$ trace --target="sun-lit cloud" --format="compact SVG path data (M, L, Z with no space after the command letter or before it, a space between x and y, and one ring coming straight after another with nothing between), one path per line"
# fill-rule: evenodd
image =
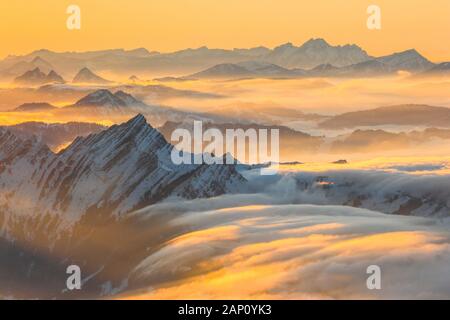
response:
M198 231L188 232L163 246L159 251L146 258L135 270L135 275L143 279L162 277L173 279L159 285L133 293L124 294L120 298L131 299L303 299L317 298L328 299L351 298L444 298L449 296L447 286L435 279L447 279L450 272L448 265L450 258L449 235L445 227L432 220L384 215L374 212L354 208L333 206L277 205L249 211L244 207L234 206L232 211L217 210L202 212L186 212L175 219L172 223L183 224L207 234L224 231L211 241L209 237L199 242ZM380 265L382 272L382 290L368 291L365 282L367 278L366 269L371 264ZM268 226L264 233L258 232L259 228Z

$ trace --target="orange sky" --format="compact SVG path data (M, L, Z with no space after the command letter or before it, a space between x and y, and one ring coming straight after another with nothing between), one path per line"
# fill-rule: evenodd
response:
M312 37L323 37L332 44L356 43L373 55L381 55L414 47L433 61L450 60L450 0L444 0L275 0L89 0L16 0L0 2L0 58L10 54L24 54L36 49L45 48L58 51L80 51L122 47L127 49L145 46L148 50L171 51L188 47L198 47L204 45L223 48L244 47L263 45L271 47L290 41L297 45ZM66 9L69 4L78 4L82 11L82 28L79 32L66 30ZM367 8L371 4L378 4L382 10L382 31L371 31L366 28Z

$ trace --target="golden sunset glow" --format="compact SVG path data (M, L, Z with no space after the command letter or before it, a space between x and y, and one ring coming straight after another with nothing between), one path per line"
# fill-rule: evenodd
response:
M0 267L0 299L177 299L450 299L450 0L0 0Z
M44 0L39 1L17 0L0 3L0 38L4 42L0 49L0 56L11 54L24 54L39 48L61 51L81 51L121 47L128 48L145 47L150 50L169 51L204 46L222 48L247 47L262 45L272 47L289 41L298 45L313 37L324 37L333 44L355 43L363 47L372 55L381 55L414 47L432 60L439 61L447 59L450 55L450 46L444 45L450 41L450 3L446 0L434 0L432 6L427 0L380 0L375 2L382 8L382 30L372 32L366 28L367 8L374 1L362 0L334 1L262 0L234 0L222 1L196 0L190 1L178 0L156 1L137 0L133 1L119 0L78 0L74 1ZM71 4L80 5L82 16L82 26L80 31L70 31L66 29L66 9Z

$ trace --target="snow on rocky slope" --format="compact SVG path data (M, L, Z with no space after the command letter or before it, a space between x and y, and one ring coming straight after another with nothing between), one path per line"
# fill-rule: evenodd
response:
M76 222L85 214L100 212L115 216L119 216L131 211L160 201L170 196L190 199L214 196L238 190L245 180L236 170L234 166L225 165L174 165L170 158L172 147L159 132L150 126L141 114L126 123L114 126L100 133L78 138L66 149L57 155L51 152L47 146L35 139L23 139L4 129L0 130L0 223L3 233L8 233L8 224L18 217L29 217L64 216L61 227Z

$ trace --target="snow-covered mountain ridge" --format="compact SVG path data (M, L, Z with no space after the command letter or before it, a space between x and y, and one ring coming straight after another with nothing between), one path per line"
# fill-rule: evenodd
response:
M117 217L137 209L160 201L168 197L177 197L189 199L215 196L228 192L236 191L244 184L245 180L232 165L173 165L170 156L173 146L169 144L159 132L150 126L142 115L138 115L126 123L114 126L97 134L77 138L69 147L57 154L50 151L48 147L34 138L28 139L20 138L4 128L0 130L0 227L3 233L8 233L8 228L15 219L23 218L64 217L60 222L62 228L80 220L85 215L97 215L104 214Z

